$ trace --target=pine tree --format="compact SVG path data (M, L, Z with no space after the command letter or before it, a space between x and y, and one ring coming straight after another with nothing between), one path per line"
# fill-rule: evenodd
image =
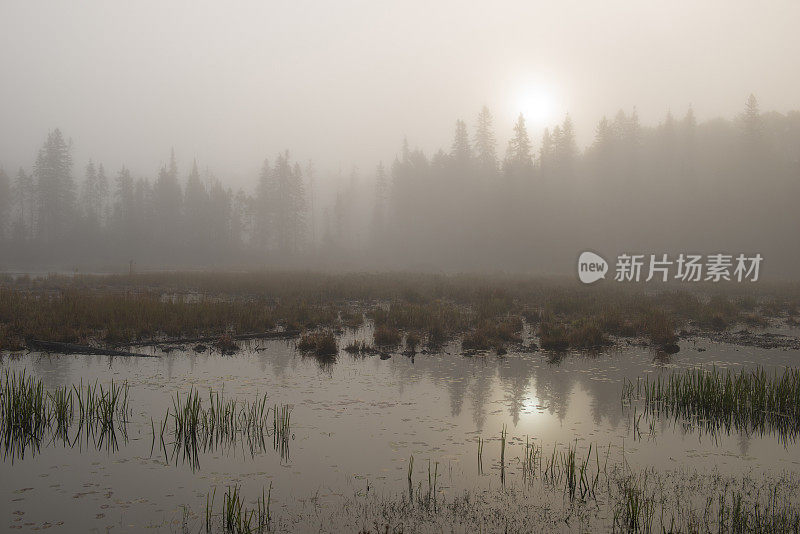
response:
M108 179L105 173L103 164L101 163L97 166L96 184L94 198L99 221L102 223L106 222L108 217L109 201L109 184Z
M520 113L514 127L514 135L509 141L506 157L505 164L507 172L514 174L515 173L528 171L532 168L533 164L531 153L531 145L525 122L524 115Z
M35 190L32 176L26 173L22 167L18 172L14 186L14 194L15 204L17 208L17 214L14 231L15 239L20 240L28 238L34 230L34 225L36 220L35 207Z
M555 158L555 148L552 135L550 133L549 128L545 128L543 133L541 146L540 148L538 162L540 168L545 175L549 174Z
M287 238L289 251L296 253L301 250L305 241L307 230L305 213L306 207L305 190L302 171L299 163L295 163L292 167L287 186L288 200L288 233ZM288 150L286 154L288 156Z
M388 190L388 183L384 167L382 162L379 163L376 169L376 203L381 205L386 203Z
M458 167L466 167L470 162L472 155L466 124L463 120L459 119L456 123L454 138L451 150L451 157Z
M72 224L75 200L74 182L71 175L72 163L69 146L64 140L60 130L56 129L48 134L47 140L40 150L34 168L34 174L37 180L36 189L38 196L38 220L37 228L39 238L48 244L66 236Z
M668 110L664 120L658 129L658 146L656 150L656 154L659 159L662 170L668 174L671 173L676 163L677 156L676 151L676 141L677 137L676 126L676 122L670 110Z
M154 218L153 203L153 190L148 180L142 178L134 180L133 191L133 201L130 234L131 232L131 247L134 251L139 250L143 252L149 252L152 248L151 242L154 235L158 235L156 229L153 225ZM170 255L166 252L162 252L163 258L169 259ZM173 248L181 242L177 241L170 242Z
M6 237L11 218L11 201L12 197L10 180L3 168L0 168L0 242L2 242Z
M493 129L493 118L488 108L484 106L478 115L474 140L474 144L478 166L485 172L495 173L497 169L497 164L496 141Z
M591 148L591 152L595 160L594 165L599 179L604 182L607 182L613 178L615 173L615 165L614 165L617 146L617 138L614 126L604 115L599 122L596 128L595 138Z
M116 191L116 201L115 217L124 235L132 229L134 210L134 182L127 167L123 166L119 172L116 181L117 186Z
M92 198L97 177L97 173L96 168L92 160L90 159L86 167L83 185L81 192L81 202L84 213L88 218L92 218L92 214L96 216L94 212L94 203Z
M209 243L214 245L214 250L217 254L229 251L234 243L234 237L232 234L232 200L233 196L231 190L224 187L219 180L209 177L206 224Z
M599 150L601 150L609 148L613 141L613 135L612 128L606 116L603 116L597 125L593 147Z
M674 144L676 132L675 120L670 110L668 110L663 123L661 127L662 141L663 142L670 147Z
M308 196L308 209L310 216L309 224L311 235L311 242L314 247L317 243L317 224L315 198L315 169L313 161L310 158L307 163L305 172Z
M157 237L162 253L166 254L174 250L175 244L179 243L181 214L182 210L182 193L180 184L178 180L178 171L174 151L172 149L168 166L162 167L153 188L155 225L159 230Z
M208 206L208 193L205 186L201 180L197 166L197 163L195 159L185 187L185 197L184 202L186 230L186 236L188 243L191 248L197 249L201 247L208 231L206 227L206 210Z
M695 141L697 122L692 107L690 106L680 125L681 138L681 149L680 166L682 174L687 177L694 174L695 158L696 146L695 148L696 139Z
M628 146L631 151L638 151L642 143L642 136L641 127L638 114L638 110L635 106L631 115L624 124L623 135Z
M244 244L251 235L252 230L251 223L251 212L252 198L247 195L244 191L240 189L236 193L232 199L231 205L230 228L232 239L232 244L235 248L239 248Z
M85 177L81 194L81 202L84 214L91 227L97 227L101 224L105 209L105 200L107 193L108 184L101 164L99 173L92 160L86 166Z
M374 202L371 232L371 236L374 244L380 244L384 237L386 220L386 209L388 189L387 177L382 162L379 163L376 169L375 182L375 198Z
M574 163L578 154L578 150L574 132L574 127L571 118L567 115L561 125L559 130L559 134L555 140L557 159L559 164L560 170L563 174L568 175L572 173Z
M750 94L745 104L745 108L741 118L745 142L749 148L753 149L757 148L760 143L760 139L762 130L762 122L758 102L754 95Z
M272 209L272 204L275 193L272 186L272 170L270 166L269 161L265 159L262 165L257 184L255 197L253 203L253 216L254 224L252 240L258 249L265 251L269 248L273 232Z

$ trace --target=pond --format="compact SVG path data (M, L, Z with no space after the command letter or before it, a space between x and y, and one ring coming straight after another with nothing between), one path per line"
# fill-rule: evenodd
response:
M700 339L680 342L681 352L668 356L638 345L627 345L599 354L512 353L463 356L456 342L436 354L351 356L342 350L336 358L323 360L296 352L293 342L277 340L252 342L234 356L193 352L190 347L165 353L150 347L156 358L29 354L2 358L2 371L24 371L42 379L47 390L89 382L128 382L130 415L125 431L98 443L98 434L67 443L49 438L22 451L6 451L1 465L0 512L5 528L53 528L65 531L199 531L204 525L207 502L213 495L218 507L228 486L237 486L249 504L271 487L270 504L273 517L293 517L283 528L319 530L318 507L333 507L364 494L388 496L427 490L432 472L437 496L456 496L468 492L499 492L524 485L526 442L535 444L546 459L554 451L574 446L582 460L592 446L591 463L624 462L632 469L685 470L725 475L772 476L800 472L800 452L794 437L733 429L713 433L670 417L651 417L622 401L623 383L628 380L695 366L740 369L764 367L769 373L797 363L798 351L737 346ZM207 401L209 389L224 390L225 398L251 402L266 396L268 407L290 405L290 427L282 444L270 439L256 446L244 439L210 445L188 455L173 446L172 418L165 425L165 445L161 445L161 427L178 391L183 399L194 388ZM371 332L364 328L342 335L339 346L352 339L371 339ZM336 525L325 523L322 529L336 531ZM594 511L601 520L611 512Z

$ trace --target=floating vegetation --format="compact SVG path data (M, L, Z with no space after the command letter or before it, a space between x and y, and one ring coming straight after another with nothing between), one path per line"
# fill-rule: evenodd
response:
M4 457L22 459L29 448L35 454L46 440L53 442L57 440L70 447L83 443L82 438L99 448L106 447L112 450L117 450L117 431L127 440L127 424L130 411L128 404L128 384L111 382L109 389L98 383L59 388L53 391L46 391L41 379L30 376L24 369L20 372L5 371L0 380L0 433L2 437ZM71 434L73 424L78 428Z
M749 371L721 371L713 367L709 369L696 368L652 378L637 379L636 383L626 380L623 386L622 401L629 404L639 399L643 402L646 414L650 417L665 416L712 433L733 431L746 433L775 434L783 441L794 441L800 433L800 369L786 369L782 375L777 372L770 374L760 367Z
M169 418L173 418L172 458L176 464L179 459L191 465L193 469L199 468L199 454L240 444L252 456L267 450L268 438L272 438L274 450L280 453L282 460L289 460L289 442L291 435L291 407L287 405L268 406L266 395L249 403L225 398L223 392L209 390L207 406L203 402L198 391L193 388L184 397L176 393L171 411L169 408L161 427L160 443L166 455L167 444L164 435ZM155 433L155 428L151 420L151 428ZM270 422L270 411L274 416Z

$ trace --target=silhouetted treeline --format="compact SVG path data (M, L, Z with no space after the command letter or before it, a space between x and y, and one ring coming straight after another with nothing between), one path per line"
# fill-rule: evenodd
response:
M195 163L187 172L179 172L174 153L153 179L132 176L125 167L110 174L100 163L90 162L78 169L72 163L70 147L58 129L49 134L30 170L20 169L14 176L0 169L0 268L122 267L130 260L145 266L299 265L308 267L391 268L570 272L580 250L596 250L611 260L620 252L657 253L762 253L766 275L795 276L800 258L800 209L800 113L761 113L752 95L739 116L698 124L691 109L677 118L670 113L656 126L641 126L635 109L598 122L593 143L582 152L576 145L574 127L569 117L534 141L520 115L501 159L491 113L485 107L471 124L457 120L452 145L429 156L405 142L393 163L377 166L373 176L362 178L355 168L348 179L337 178L338 190L334 197L317 202L311 164L304 169L285 152L265 163L250 192L232 190Z
M641 126L636 109L599 121L592 144L583 151L576 146L574 126L568 117L533 143L521 116L515 124L503 159L499 159L489 111L482 109L469 136L464 121L457 121L452 147L429 156L405 144L391 168L390 203L372 227L375 234L371 256L381 257L384 265L403 265L408 267L574 273L578 253L587 249L599 252L612 262L618 253L762 253L765 275L797 277L800 252L800 113L760 113L755 97L750 96L740 114L731 120L717 119L698 125L691 108L677 118L669 112L657 126ZM375 205L382 206L380 192Z

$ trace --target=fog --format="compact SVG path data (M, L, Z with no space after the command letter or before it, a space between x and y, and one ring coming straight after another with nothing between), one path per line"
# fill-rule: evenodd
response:
M54 3L5 0L0 7L0 269L122 270L132 261L141 268L300 266L305 268L492 270L554 273L570 271L580 251L664 253L762 253L766 274L792 278L799 255L797 199L800 192L800 69L799 4L738 2L335 2L108 2Z

